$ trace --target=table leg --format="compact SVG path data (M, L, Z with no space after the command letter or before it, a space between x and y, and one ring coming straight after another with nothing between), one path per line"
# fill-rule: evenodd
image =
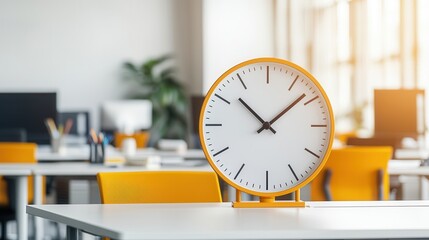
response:
M67 226L67 234L66 239L69 240L78 240L79 238L79 233L78 229L70 226Z
M428 178L427 180L426 176L420 176L420 199L423 200L427 200L429 199L428 192L429 185L428 182Z
M42 178L44 178L40 175L35 174L34 177L34 204L37 205L43 204L43 194L44 196L43 189L43 183ZM44 235L44 221L43 219L38 217L34 217L34 220L35 240L42 240Z
M28 189L27 176L17 176L16 178L15 176L16 182L16 195L17 193L16 200L17 200L16 205L16 214L18 233L18 239L21 240L27 240L28 238L28 221L26 211L26 206L28 203Z

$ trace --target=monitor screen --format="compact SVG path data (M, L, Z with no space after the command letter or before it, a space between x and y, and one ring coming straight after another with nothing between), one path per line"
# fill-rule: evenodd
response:
M374 135L382 137L410 137L417 138L419 135L424 134L425 129L424 124L425 111L424 104L424 90L414 89L376 89L374 92L374 118L375 122L374 127Z
M115 101L109 101L102 104L101 111L101 126L102 130L113 131L120 131L126 133L132 133L139 130L146 130L150 128L152 124L152 105L151 101L147 100L117 100Z
M0 129L26 129L27 137L28 142L34 142L40 144L48 144L50 140L49 134L44 122L48 118L52 118L56 122L57 114L57 107L56 92L41 92L33 93L27 92L29 93L0 93Z

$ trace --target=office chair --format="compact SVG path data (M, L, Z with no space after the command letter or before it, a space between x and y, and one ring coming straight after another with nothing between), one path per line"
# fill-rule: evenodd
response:
M186 203L209 202L221 202L221 194L217 175L213 172L179 171L147 171L145 172L106 172L97 174L97 178L100 190L101 201L105 204L144 203Z
M139 148L145 148L147 145L150 137L150 133L147 131L141 131L131 134L127 134L119 132L115 132L114 135L114 144L116 148L121 148L122 146L122 142L127 138L133 138L136 142L136 147Z
M311 201L332 200L352 201L373 200L389 200L389 178L387 170L388 161L391 159L393 150L392 147L387 146L383 147L349 147L338 149L333 149L324 167L321 172L311 183Z
M0 163L36 163L36 149L37 145L33 143L0 143ZM15 194L14 189L12 186L13 182L6 179L0 177L0 220L2 232L1 235L3 240L7 238L6 226L8 221L15 220ZM31 202L34 195L33 191L33 187L29 187L28 196L28 201ZM33 178L29 176L28 181L28 186L33 186Z

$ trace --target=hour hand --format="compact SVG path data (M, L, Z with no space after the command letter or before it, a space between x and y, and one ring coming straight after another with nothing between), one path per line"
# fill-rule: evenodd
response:
M255 117L263 124L267 123L251 108L245 101L240 98L238 99L243 106ZM275 134L277 132L271 127L268 128Z

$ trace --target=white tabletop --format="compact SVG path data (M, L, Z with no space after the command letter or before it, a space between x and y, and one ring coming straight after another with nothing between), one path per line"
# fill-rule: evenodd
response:
M7 167L0 167L0 176L28 176L32 174L32 171L29 169L24 169L26 168L21 169L13 168L15 167L10 167L10 168L6 166Z
M189 160L182 165L178 164L166 164L159 166L108 166L100 164L93 164L85 162L71 162L49 163L25 164L0 164L0 175L17 175L11 173L20 173L28 175L32 174L48 176L94 176L99 172L126 171L145 171L158 170L165 171L163 170L204 171L213 171L209 164L207 164L201 160L196 160L194 167L189 163L193 160Z
M419 202L350 202L346 203L336 202L308 202L308 207L304 208L243 209L232 208L230 203L212 204L166 204L70 205L39 205L27 206L27 213L54 221L98 235L102 235L116 239L342 239L353 238L358 239L373 238L429 238L429 202Z
M62 153L53 153L49 145L39 145L37 149L36 158L40 161L46 162L57 161L89 161L89 152L90 150L88 145L84 145L68 146L64 147ZM158 156L168 161L173 158L178 159L205 159L205 155L201 149L189 149L185 151L165 151L159 150L152 148L146 148L142 149L137 149L135 155L129 157L136 159L143 159L152 156ZM120 150L113 147L109 145L107 149L106 156L108 157L125 156Z
M421 162L421 160L390 160L389 163L388 167L388 171L389 175L402 175L421 176L429 176L429 166L420 166Z

